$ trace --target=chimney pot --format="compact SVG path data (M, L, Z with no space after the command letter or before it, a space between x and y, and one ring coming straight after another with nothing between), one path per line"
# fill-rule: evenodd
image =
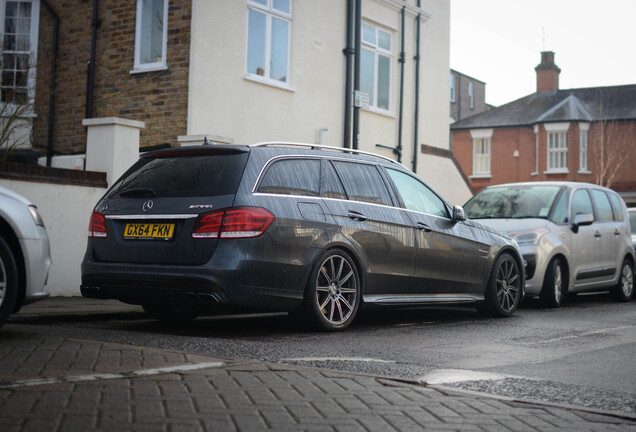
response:
M559 75L561 70L554 62L554 52L550 51L543 51L541 54L541 63L535 67L537 84L537 93L552 93L559 90Z

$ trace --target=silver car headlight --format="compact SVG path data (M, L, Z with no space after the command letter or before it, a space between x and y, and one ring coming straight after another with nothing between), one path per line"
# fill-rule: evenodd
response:
M507 234L520 245L537 245L541 239L544 235L550 232L550 230L546 228L538 228L536 229L517 232Z

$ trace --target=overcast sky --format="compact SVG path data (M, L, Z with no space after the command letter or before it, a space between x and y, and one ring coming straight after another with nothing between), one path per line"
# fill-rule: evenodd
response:
M605 0L592 2L577 0L451 0L451 35L450 68L486 83L486 102L498 106L536 92L536 75L534 69L540 62L540 51L555 51L555 62L561 70L560 89L592 87L626 84L636 84L636 0Z

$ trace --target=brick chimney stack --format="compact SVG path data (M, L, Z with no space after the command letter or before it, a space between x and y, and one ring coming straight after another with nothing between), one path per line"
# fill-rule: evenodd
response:
M554 62L554 52L550 51L543 51L541 54L541 63L537 66L535 68L537 80L537 93L551 93L559 89L559 75L561 70Z

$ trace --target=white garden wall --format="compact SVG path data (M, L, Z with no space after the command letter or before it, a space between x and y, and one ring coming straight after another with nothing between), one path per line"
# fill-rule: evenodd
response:
M50 238L51 246L52 264L46 289L52 296L79 296L81 279L80 266L86 247L89 218L93 208L98 200L105 192L106 188L80 186L17 180L0 179L0 184L13 190L23 195L32 201L38 208L44 220Z

